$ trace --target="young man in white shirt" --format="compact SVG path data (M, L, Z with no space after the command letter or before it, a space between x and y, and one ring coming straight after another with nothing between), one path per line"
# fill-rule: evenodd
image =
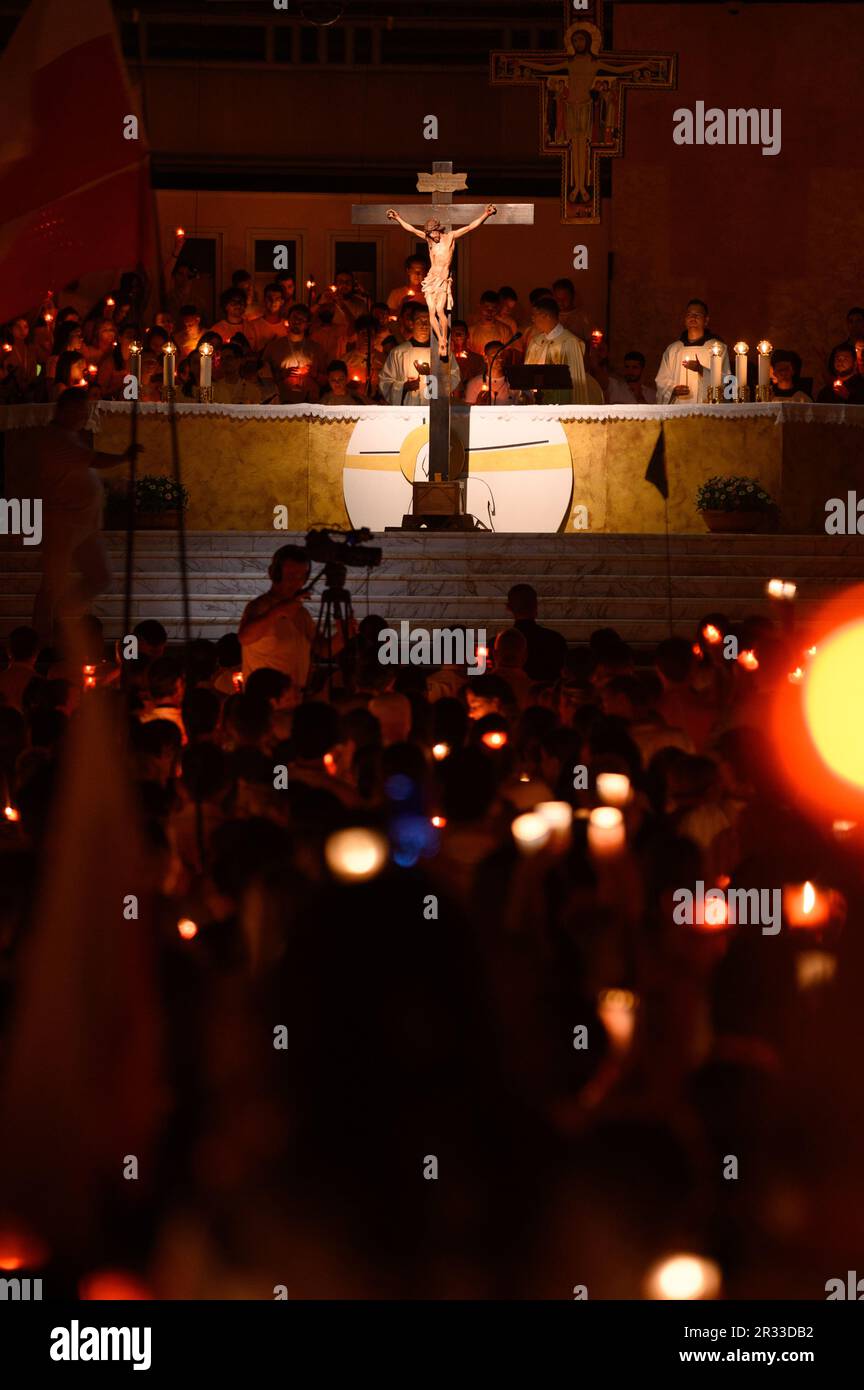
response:
M642 352L630 351L624 357L621 377L610 376L606 393L606 401L611 404L648 404L652 405L656 403L656 391L654 386L643 383L643 378L646 360Z
M695 298L686 305L684 316L684 332L666 348L656 377L656 399L658 404L666 404L678 401L705 403L710 382L711 349L714 344L723 341L708 333L709 311L705 302ZM724 377L731 372L728 355L724 345L722 360L722 370Z

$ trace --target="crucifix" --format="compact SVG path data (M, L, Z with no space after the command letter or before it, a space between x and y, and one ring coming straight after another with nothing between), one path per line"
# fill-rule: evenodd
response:
M540 111L540 152L560 155L562 167L562 222L599 223L600 217L599 158L618 157L623 153L626 90L670 90L676 86L676 54L613 53L602 49L603 0L587 0L572 9L580 11L578 22L571 23L572 13L569 0L565 0L564 53L536 51L491 53L491 85L543 84Z
M499 224L533 224L533 204L476 205L452 203L453 192L467 188L467 174L453 172L452 161L435 161L432 173L418 172L417 192L434 194L432 203L403 205L393 208L370 204L352 205L352 222L356 225L369 225L393 221L426 242L430 255L431 267L421 286L429 308L431 329L431 365L427 374L427 399L429 407L429 451L428 468L430 480L449 481L451 443L450 426L449 313L453 306L451 264L455 240L494 217Z

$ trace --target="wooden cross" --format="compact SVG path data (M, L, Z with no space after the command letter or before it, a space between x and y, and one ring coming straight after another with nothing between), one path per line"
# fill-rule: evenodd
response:
M617 53L602 50L603 0L589 0L574 13L569 0L565 0L565 53L536 51L491 53L491 85L518 85L543 84L540 111L540 148L542 154L559 155L562 167L562 221L566 223L596 223L600 221L599 159L620 156L623 152L626 90L670 90L676 87L676 54Z
M467 189L467 174L453 172L452 161L435 161L431 173L418 172L417 191L433 193L432 204L395 204L395 209L405 220L421 229L427 220L435 217L445 230L468 224L484 213L486 204L453 204L452 192ZM429 479L449 480L451 452L449 363L442 364L439 358L437 338L433 332L430 343L432 373L435 384L429 403ZM486 226L496 224L534 224L534 204L496 204L496 215ZM387 217L387 205L377 204L352 205L352 223L359 225L389 224Z

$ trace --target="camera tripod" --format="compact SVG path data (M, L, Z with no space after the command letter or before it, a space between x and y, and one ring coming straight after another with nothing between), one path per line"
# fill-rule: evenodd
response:
M327 669L323 685L327 691L328 698L332 697L334 667L341 664L346 685L349 681L349 669L352 662L352 650L350 646L354 621L353 607L350 593L344 586L347 570L345 566L337 563L328 563L323 570L326 586L321 595L313 645L313 660L317 667ZM336 631L341 635L342 643L339 656L333 657L333 642ZM303 695L310 694L311 679Z

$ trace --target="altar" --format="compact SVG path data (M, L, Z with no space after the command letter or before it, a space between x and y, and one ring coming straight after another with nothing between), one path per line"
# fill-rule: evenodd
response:
M663 533L666 523L663 498L644 477L662 430L668 485L668 525L671 532L705 534L705 523L696 508L696 488L714 474L752 475L779 505L781 531L824 533L826 502L859 486L864 455L864 406L777 402L754 404L644 406L452 407L451 429L465 449L467 510L492 531L504 533ZM427 408L197 405L175 405L182 479L189 492L188 529L211 532L368 526L376 532L397 524L411 507L412 483L427 477L428 413ZM32 432L51 419L52 406L0 407L0 430L5 431L6 497L32 497ZM172 470L170 407L156 403L138 407L139 474L169 475ZM120 453L130 443L131 403L94 402L90 423L98 448ZM128 465L104 473L109 487L121 487Z

